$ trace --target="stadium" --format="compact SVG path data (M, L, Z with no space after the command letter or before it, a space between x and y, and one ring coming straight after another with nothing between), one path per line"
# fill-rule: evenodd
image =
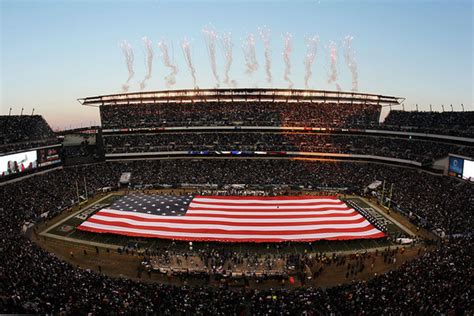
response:
M120 1L45 1L1 1L0 90L0 314L103 315L474 315L474 116L472 86L472 2L468 1L261 1ZM400 23L386 23L395 16L404 18Z
M436 306L437 311L469 309L470 298L464 296L471 286L466 274L471 265L472 247L470 236L472 229L473 188L472 184L473 130L474 112L419 112L391 111L383 123L378 123L382 107L398 106L403 98L349 92L267 89L211 89L204 90L159 91L88 97L79 100L83 106L97 106L101 116L101 127L91 127L54 133L44 119L39 115L2 116L3 131L2 161L14 161L2 174L2 195L4 219L3 253L16 252L17 256L8 258L3 272L5 284L23 296L2 297L3 308L10 311L57 313L66 305L69 313L81 313L93 308L98 313L152 311L175 313L265 312L267 308L341 314L364 311L354 305L353 296L358 295L357 303L377 299L378 291L395 286L400 278L405 279L404 291L389 297L393 300L416 294L416 287L425 287L425 295L457 304ZM64 282L75 284L67 294L43 294L56 299L29 296L20 280L31 280L45 291ZM427 287L427 282L437 277L456 281L458 287L446 291L444 286ZM410 311L415 313L433 308L419 300ZM69 301L84 288L89 292L78 301ZM385 312L387 307L375 304L370 312ZM116 298L129 299L130 305L117 304ZM178 302L185 295L188 306Z

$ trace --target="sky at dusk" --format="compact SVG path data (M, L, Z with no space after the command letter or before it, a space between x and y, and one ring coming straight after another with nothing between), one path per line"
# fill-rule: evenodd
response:
M285 69L290 69L288 77L294 84L293 88L305 88L305 57L307 53L307 39L318 35L319 41L309 83L309 88L321 90L336 90L335 83L327 83L331 72L331 41L337 49L337 82L344 92L352 89L353 74L344 59L344 38L352 35L353 67L357 67L358 91L406 97L405 109L414 109L418 103L420 110L428 110L431 103L436 111L453 104L456 111L462 102L466 110L473 110L473 0L389 0L241 1L134 1L90 0L54 1L0 0L1 19L0 76L1 114L19 114L22 106L28 114L35 108L35 113L43 115L53 128L66 128L99 123L98 108L83 107L77 102L77 98L122 92L122 84L127 81L128 73L124 56L119 44L123 39L130 43L134 53L134 76L130 82L130 91L140 91L140 83L146 75L145 51L142 39L146 35L152 42L154 54L151 76L144 90L159 90L168 89L164 79L171 71L163 65L158 42L168 42L171 62L177 66L176 82L170 89L193 89L193 82L180 44L185 37L190 41L191 58L196 70L197 85L201 88L216 88L203 28L207 26L213 28L219 35L231 31L233 58L228 77L236 82L237 87L263 87L288 88L288 81L284 79ZM247 75L243 44L250 33L255 36L256 59L258 67L253 75ZM264 26L270 30L270 53L272 84L266 81L264 46L257 29ZM216 45L216 69L223 88L225 58L219 36ZM288 31L291 35L291 52L287 54L288 62L284 61L285 35Z

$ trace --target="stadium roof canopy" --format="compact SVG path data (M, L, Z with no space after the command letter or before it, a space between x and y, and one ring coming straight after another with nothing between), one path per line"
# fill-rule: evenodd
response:
M77 99L82 105L95 106L137 104L147 104L209 102L221 103L226 102L272 102L295 103L344 103L389 106L396 106L401 104L406 98L391 96L353 92L314 90L290 89L241 88L239 89L231 88L233 89L201 89L179 90L153 91L115 94L81 98Z

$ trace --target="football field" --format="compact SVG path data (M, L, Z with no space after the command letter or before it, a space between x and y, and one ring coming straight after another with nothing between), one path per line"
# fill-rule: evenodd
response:
M187 249L189 242L155 238L133 237L111 234L103 234L77 230L76 228L92 215L123 197L120 193L112 193L86 206L57 222L45 228L39 235L49 239L53 239L57 242L86 244L106 248L114 249L126 247L131 247L143 250L147 248L152 249L160 248ZM379 239L337 240L321 240L310 242L259 243L231 243L209 242L194 242L193 246L196 251L201 247L223 248L236 251L261 251L294 252L298 253L305 252L325 253L362 251L390 246L395 244L385 238ZM354 197L340 198L347 203L353 203L373 216L387 228L387 234L393 239L406 236L412 234L409 230L389 216L383 211L362 198L353 196Z

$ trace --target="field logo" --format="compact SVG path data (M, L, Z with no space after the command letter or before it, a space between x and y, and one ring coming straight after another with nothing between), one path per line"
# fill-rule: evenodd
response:
M87 220L88 217L92 214L103 208L109 204L96 204L91 207L87 209L74 217L83 221Z
M61 225L58 230L62 232L68 233L68 232L72 231L74 227L70 225Z

